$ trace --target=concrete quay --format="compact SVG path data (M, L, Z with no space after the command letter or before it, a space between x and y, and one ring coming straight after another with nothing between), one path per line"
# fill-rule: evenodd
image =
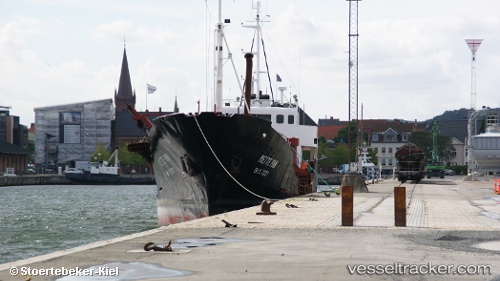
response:
M333 193L328 198L322 192L275 202L270 208L277 215L255 215L261 210L259 206L159 228L153 230L50 254L0 265L0 280L27 280L21 273L31 273L32 281L53 280L65 281L96 280L383 280L500 280L500 196L493 192L493 181L484 179L472 182L462 181L461 177L456 176L443 179L427 179L418 184L405 183L407 210L407 227L394 227L394 204L393 189L400 184L394 180L386 180L368 186L370 193L354 193L354 227L341 226L341 198ZM171 241L172 252L143 251L144 245L150 241L162 246ZM82 276L56 276L63 270L70 270ZM238 226L227 228L222 220ZM20 274L13 276L12 271L19 270Z
M74 184L63 175L51 174L40 174L38 175L27 175L5 176L0 176L0 187L5 186L12 186L33 185L47 185L70 184Z

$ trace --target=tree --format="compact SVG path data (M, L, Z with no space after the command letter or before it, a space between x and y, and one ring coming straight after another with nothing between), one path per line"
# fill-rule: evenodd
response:
M320 137L318 145L318 152L319 158L318 163L318 167L326 167L328 168L341 165L347 163L347 150L348 152L347 144L343 143L335 145L333 148L329 147L327 142L324 137Z
M334 161L333 153L332 151L327 144L326 140L322 135L319 139L318 146L318 158L319 156L318 165L320 167L330 167L335 165L333 161Z
M138 154L139 153L131 152L127 149L128 143L121 143L119 146L118 154L119 156L121 165L125 165L136 166L145 165L147 164L143 157Z
M333 156L335 165L340 165L348 163L348 148L347 144L338 144L333 150ZM352 153L352 148L351 151Z
M433 148L432 137L432 132L412 132L411 136L409 141L415 144L421 148L424 152L426 159L432 159L432 152ZM450 161L453 157L454 148L451 141L451 137L440 135L438 135L438 155L440 160L446 162Z
M346 164L348 160L347 158L348 150L347 144L338 144L332 150L328 149L323 153L319 155L321 155L318 161L318 166L321 167L331 167L338 166L344 164Z
M356 128L356 121L354 120L355 121L351 121L349 125L339 130L338 135L336 138L334 138L335 143L342 144L346 144L346 154L347 152L347 147L348 141L350 141L349 152L349 157L344 160L346 161L340 164L345 164L350 161L352 162L357 161L356 156L357 149L358 147L358 132ZM366 138L366 133L365 136ZM347 157L347 153L346 156Z
M118 150L118 158L121 165L126 165L135 166L146 165L146 162L138 153L130 152L127 150L128 143L120 143ZM91 157L90 161L93 162L97 160L104 161L109 159L112 153L106 149L105 144L99 143ZM114 164L114 159L111 159L110 164Z
M103 143L98 143L94 152L91 156L89 161L92 162L94 162L108 160L111 155L111 152L108 151Z
M357 142L357 136L356 121L351 121L351 123L347 126L339 130L337 137L334 138L335 143L346 143L350 140L351 144L356 144ZM350 138L349 137L350 134Z
M440 158L441 159L446 163L452 160L454 157L455 150L452 144L452 141L450 137L446 136L438 136L438 154Z
M358 148L356 126L356 121L352 121L350 124L350 140L351 144L349 148L346 141L348 141L349 129L347 126L339 130L338 136L333 139L334 143L329 143L322 135L319 139L318 146L318 154L319 156L318 167L327 167L338 166L344 164L348 164L348 162L357 162L358 160L356 154ZM372 162L376 164L377 160L376 154L373 149L369 149L368 154L371 158ZM367 138L367 134L365 132L363 140Z

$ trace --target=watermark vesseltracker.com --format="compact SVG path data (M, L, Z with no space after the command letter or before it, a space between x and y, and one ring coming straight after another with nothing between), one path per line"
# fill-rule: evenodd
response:
M350 274L367 275L393 275L391 274L404 275L406 274L411 275L491 275L491 265L478 264L476 265L472 264L468 265L438 264L434 264L430 262L425 264L405 264L401 262L397 262L392 264L369 264L347 265L347 269Z
M108 267L99 267L95 269L91 268L78 268L80 267L72 268L64 268L66 267L58 268L53 267L49 268L44 268L20 267L10 267L10 274L14 276L20 275L23 276L119 276L119 267L112 268Z

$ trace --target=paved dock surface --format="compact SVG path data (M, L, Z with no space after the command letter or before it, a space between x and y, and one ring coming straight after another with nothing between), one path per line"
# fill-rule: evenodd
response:
M493 193L493 180L466 182L456 176L443 179L427 179L418 184L405 183L407 210L407 227L394 227L394 187L400 183L392 179L369 185L369 193L354 193L354 227L341 226L341 198L333 193L328 197L321 193L279 201L270 207L277 215L256 215L260 210L260 206L164 227L108 241L100 242L47 255L0 265L0 280L27 280L22 274L31 270L31 280L79 281L84 280L500 280L500 196ZM149 241L161 246L167 245L171 241L172 252L143 251L143 247ZM81 276L56 276L63 270L71 270ZM16 277L12 275L11 268L21 271ZM227 228L222 220L237 226Z

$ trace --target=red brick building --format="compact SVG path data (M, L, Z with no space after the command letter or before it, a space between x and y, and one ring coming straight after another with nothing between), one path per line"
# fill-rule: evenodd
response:
M23 173L27 171L28 158L29 152L21 147L4 141L0 141L0 172L2 176L6 169L7 168L14 168L16 174Z

